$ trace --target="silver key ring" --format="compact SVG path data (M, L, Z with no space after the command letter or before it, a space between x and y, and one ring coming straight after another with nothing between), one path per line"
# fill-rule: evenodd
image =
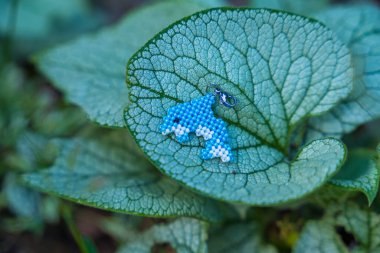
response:
M224 91L217 85L212 84L212 85L209 86L214 88L214 92L213 92L215 96L219 97L219 100L220 104L221 104L229 108L230 108L234 107L237 103L237 98Z

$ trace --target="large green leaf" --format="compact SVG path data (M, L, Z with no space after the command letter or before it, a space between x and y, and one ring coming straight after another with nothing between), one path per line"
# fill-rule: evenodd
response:
M264 244L262 240L260 230L257 224L250 222L245 223L235 223L219 229L212 231L208 244L210 253L228 253L232 252L245 253L276 253L277 251L273 246Z
M322 253L343 253L347 252L358 253L375 253L380 252L380 217L379 215L368 210L363 210L354 204L350 203L343 206L332 208L336 210L329 211L328 216L320 221L309 221L303 230L294 252L297 253L305 252ZM340 230L352 234L357 243L351 245L349 250L343 243L336 233L336 230Z
M169 244L178 253L207 253L207 247L206 243L207 235L207 224L193 219L186 218L182 218L168 224L156 225L152 228L140 236L133 242L126 245L119 250L118 253L149 253L154 251L150 250L156 245Z
M228 207L213 200L208 199L191 192L174 182L158 174L152 166L137 149L129 136L119 130L115 130L107 134L100 134L95 138L88 139L80 138L75 139L59 140L60 153L54 165L48 169L27 174L24 177L28 184L42 191L54 194L82 204L119 212L141 215L165 217L176 216L190 216L213 221L220 221L229 210Z
M334 139L317 140L304 147L291 162L287 157L290 136L294 127L304 118L325 112L350 92L352 77L348 50L330 31L318 22L291 14L255 9L214 9L199 13L176 23L159 34L131 58L127 68L127 80L130 90L130 104L125 113L126 122L140 146L161 170L192 188L217 198L251 204L264 205L275 204L299 198L319 187L337 171L346 156L343 144ZM206 93L210 84L218 84L238 99L238 106L228 109L218 106L216 112L228 125L228 131L235 161L228 163L222 163L215 159L206 161L199 158L203 142L196 138L183 145L161 134L159 127L169 107L198 98Z
M377 154L368 150L356 150L349 152L347 161L340 171L330 180L330 183L345 189L359 191L363 192L366 196L368 200L369 204L371 204L376 196L378 191L380 176L380 165L376 158Z
M171 23L205 7L199 4L188 1L165 1L139 10L130 14L115 27L108 28L94 35L85 36L68 44L44 52L36 57L39 69L52 80L54 85L64 92L68 100L80 106L89 115L90 119L102 125L120 127L124 125L123 116L123 110L128 102L128 91L125 86L124 79L124 67L128 59L151 37Z
M353 130L358 126L374 119L380 117L380 50L378 46L380 42L380 12L377 7L370 5L355 5L351 6L336 7L320 13L315 17L322 21L336 33L349 47L353 58L354 74L354 88L350 96L338 106L325 115L311 120L308 138L313 139L323 136L340 136Z

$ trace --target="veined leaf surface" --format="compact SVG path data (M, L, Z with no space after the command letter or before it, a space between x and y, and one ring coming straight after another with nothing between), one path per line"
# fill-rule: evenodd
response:
M119 129L107 134L101 134L96 138L81 138L58 140L60 153L54 165L48 169L27 174L23 177L30 185L42 191L54 194L82 204L88 205L103 209L132 214L161 217L184 216L189 216L212 221L221 221L230 210L228 206L210 199L200 196L184 188L175 182L159 174L138 150L129 135Z
M369 5L352 5L332 8L318 14L316 17L323 22L336 33L339 38L348 45L353 59L354 75L354 88L349 97L329 112L327 114L312 119L310 123L310 128L308 132L308 139L315 139L324 136L334 136L338 137L352 131L360 125L380 117L380 50L379 46L380 40L380 11L377 6Z
M124 84L124 67L129 58L149 39L166 26L179 19L207 7L206 4L195 3L191 1L177 1L173 0L155 4L141 9L128 15L117 25L92 35L85 36L67 44L57 47L37 55L36 60L39 68L46 76L50 78L55 86L63 92L69 101L78 105L87 113L90 119L104 126L119 127L124 126L123 111L128 102L128 91Z
M187 218L183 218L174 221L168 224L160 224L156 225L137 238L134 242L128 244L121 248L117 253L151 253L153 245L169 243L172 248L178 253L207 253L207 247L206 243L207 235L207 225L205 222L201 222L197 220Z
M379 186L380 174L380 164L377 158L378 154L369 150L360 149L358 150L354 150L349 152L347 161L340 171L330 180L330 184L331 183L344 189L358 191L363 192L366 196L368 200L369 204L371 204L375 198L377 194Z
M291 162L287 157L290 135L294 127L305 118L325 112L351 92L352 74L348 49L339 41L331 31L318 22L295 15L274 11L255 9L236 9L220 8L197 13L174 24L157 35L132 57L127 67L127 80L130 91L130 105L126 108L125 119L139 145L162 171L192 188L217 198L250 204L265 205L276 204L299 198L319 187L339 169L345 157L344 145L335 139L316 140L304 147ZM216 84L237 98L239 105L230 110L218 105L214 110L227 124L235 162L221 163L217 159L205 161L199 157L204 144L198 137L184 145L160 133L159 126L170 107L199 97L207 93L210 84Z

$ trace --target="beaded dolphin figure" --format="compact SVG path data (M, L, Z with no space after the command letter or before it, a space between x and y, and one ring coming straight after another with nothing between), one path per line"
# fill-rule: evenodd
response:
M215 118L214 114L212 110L212 106L215 102L215 98L214 94L210 93L202 97L193 100L170 108L167 114L164 118L164 123L159 127L163 135L167 135L171 133L175 134L177 140L181 143L183 143L189 140L189 133L194 133L198 136L202 136L204 138L206 146L201 152L201 159L208 159L220 157L223 162L230 162L233 158L231 148L228 142L228 135L225 122L219 118ZM220 93L221 96L226 93Z

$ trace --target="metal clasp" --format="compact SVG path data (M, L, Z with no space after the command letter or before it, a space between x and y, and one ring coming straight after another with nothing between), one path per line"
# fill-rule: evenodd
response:
M214 95L219 97L219 103L229 108L231 108L235 106L237 102L237 99L233 96L226 92L222 91L219 87L215 87L214 91Z

